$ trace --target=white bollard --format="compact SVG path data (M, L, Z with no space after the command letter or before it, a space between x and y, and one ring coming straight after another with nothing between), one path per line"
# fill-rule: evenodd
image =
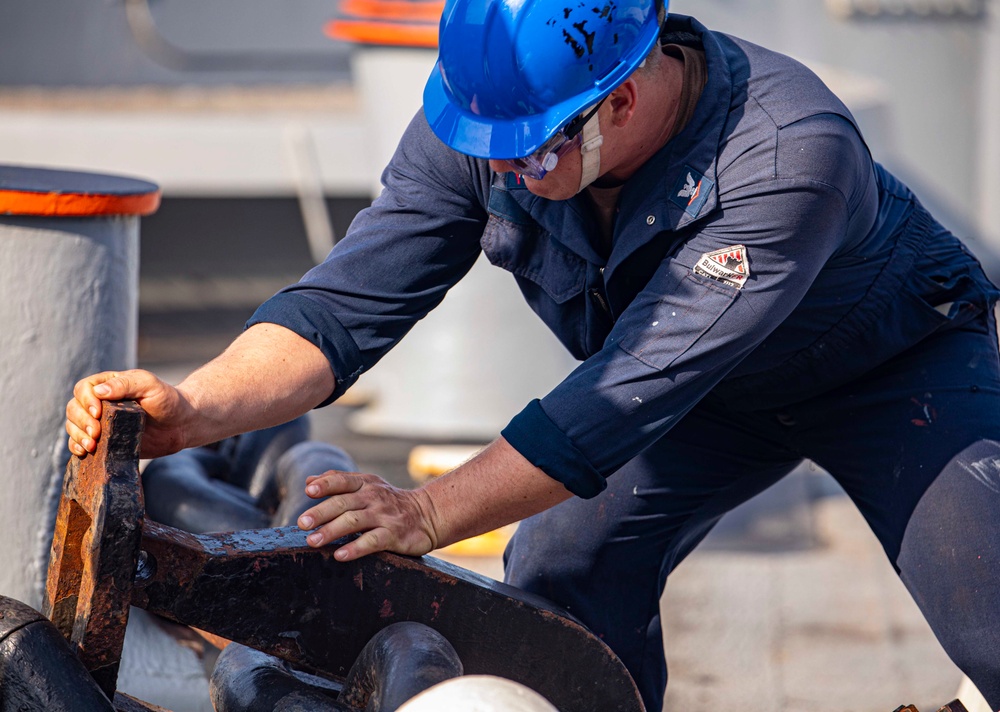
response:
M964 675L955 696L962 702L969 712L991 712L992 708L969 678Z
M466 277L450 291L444 302L413 329L395 350L359 381L360 391L373 394L371 404L351 417L348 425L357 432L373 435L487 442L498 436L501 429L530 399L543 396L577 365L572 357L525 304L511 275L481 257ZM353 70L370 132L374 195L382 190L377 178L392 156L408 123L421 106L423 87L436 62L435 49L359 46L353 59Z
M368 128L369 153L372 171L372 197L377 197L381 192L380 174L394 154L398 143L410 121L421 107L423 87L435 65L437 54L436 49L360 45L352 56L352 72Z
M408 701L399 708L399 712L559 712L556 708L541 695L527 687L508 679L485 675L468 675L444 681L426 690Z
M351 416L348 426L363 434L446 440L487 442L497 437L504 426L532 399L544 396L577 365L575 360L524 302L510 273L491 265L482 255L467 276L448 293L441 305L415 326L409 335L359 382L365 390L373 377L377 387L372 403Z
M160 192L152 183L121 177L13 166L0 166L0 419L0 539L0 592L40 610L55 516L68 455L64 427L65 405L77 380L98 370L133 368L136 357L139 242L139 216L153 212L159 206Z

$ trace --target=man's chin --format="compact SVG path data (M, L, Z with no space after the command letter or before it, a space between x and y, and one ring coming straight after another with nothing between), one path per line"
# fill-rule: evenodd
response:
M528 191L537 196L550 200L566 200L574 196L577 192L566 186L554 181L548 181L544 178L540 180L523 177L522 178Z

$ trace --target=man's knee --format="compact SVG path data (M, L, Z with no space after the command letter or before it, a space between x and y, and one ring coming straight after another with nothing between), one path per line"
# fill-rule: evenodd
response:
M996 526L997 514L1000 510L1000 443L981 439L952 458L924 494L912 514L906 528L897 562L900 574L949 656L972 679L995 708L1000 704L1000 545L1000 530Z

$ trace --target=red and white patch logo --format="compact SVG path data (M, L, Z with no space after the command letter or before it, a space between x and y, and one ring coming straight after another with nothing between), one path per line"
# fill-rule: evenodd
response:
M738 245L703 254L693 269L694 273L720 281L738 288L742 288L750 274L746 253L746 248L742 245Z

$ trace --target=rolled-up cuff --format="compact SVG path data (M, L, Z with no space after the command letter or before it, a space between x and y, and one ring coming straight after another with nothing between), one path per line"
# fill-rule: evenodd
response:
M350 334L334 316L310 299L294 292L284 292L276 295L262 304L246 323L245 328L261 323L273 323L291 330L318 347L330 363L336 382L334 392L317 407L328 405L345 392L357 379L364 370L359 349Z
M501 434L510 445L534 465L544 471L547 475L560 482L572 493L582 498L593 498L607 487L606 479L597 471L571 441L548 417L537 399L530 402L506 427Z

